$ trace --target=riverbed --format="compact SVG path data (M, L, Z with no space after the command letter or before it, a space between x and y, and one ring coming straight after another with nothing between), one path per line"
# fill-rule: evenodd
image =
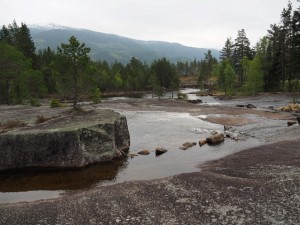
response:
M118 98L108 99L95 107L113 109L125 115L128 123L131 140L130 153L136 154L137 152L145 149L149 150L150 155L144 156L140 155L111 163L92 166L81 170L60 172L50 171L42 172L34 170L19 171L15 173L1 175L0 190L0 203L10 203L24 201L33 201L43 199L56 198L76 192L80 192L105 185L109 185L126 181L141 180L148 180L172 176L177 174L195 172L199 171L199 165L209 161L219 159L236 152L249 148L281 140L292 139L300 135L299 126L287 127L286 123L293 115L268 110L269 106L282 106L289 102L290 97L285 95L257 97L222 101L211 96L201 97L196 96L193 89L186 89L181 91L187 93L190 99L202 98L203 104L194 105L170 99L153 99L149 98L139 99ZM246 124L234 126L234 130L239 136L239 140L226 139L224 143L216 146L201 146L197 145L185 151L179 148L184 142L198 142L201 138L205 138L215 131L224 131L224 125L212 122L214 118L241 118ZM234 106L241 103L254 103L258 109L238 109ZM154 155L156 147L165 147L168 152L158 157Z

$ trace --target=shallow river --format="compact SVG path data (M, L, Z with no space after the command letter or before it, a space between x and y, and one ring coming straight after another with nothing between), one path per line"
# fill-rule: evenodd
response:
M213 131L223 131L223 126L207 122L202 120L198 117L194 117L186 113L152 112L139 112L119 111L126 116L128 123L131 140L130 152L133 153L146 149L150 151L150 155L146 156L138 156L122 161L94 166L81 170L58 172L51 172L37 173L34 171L23 171L19 174L7 175L0 175L0 203L8 203L24 201L32 201L42 199L55 198L70 193L92 188L103 185L109 185L120 182L136 180L143 180L161 178L182 173L199 171L198 164L220 158L238 151L261 144L257 139L248 137L237 142L227 139L223 144L216 146L210 146L206 145L201 147L197 145L185 151L178 148L185 142L198 142L200 138L206 137ZM168 152L158 157L155 156L155 147L162 147L167 148ZM219 104L218 100L211 100L210 104ZM192 92L194 89L188 89L184 92ZM193 94L188 97L194 98Z

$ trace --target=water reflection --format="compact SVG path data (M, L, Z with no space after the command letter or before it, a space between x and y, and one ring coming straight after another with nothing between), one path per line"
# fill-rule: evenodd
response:
M115 182L118 172L125 169L127 165L127 160L121 160L113 162L109 162L102 164L94 165L81 169L71 169L63 171L52 171L49 169L43 169L43 170L35 168L25 169L12 171L0 174L0 203L9 203L21 201L29 201L52 198L56 198L65 193L65 191L74 190L79 190L91 188L98 184L108 181Z

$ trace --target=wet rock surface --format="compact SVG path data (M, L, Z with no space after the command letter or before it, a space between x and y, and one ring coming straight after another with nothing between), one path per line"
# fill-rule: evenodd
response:
M67 168L84 167L88 165L105 161L110 160L118 156L118 152L128 151L130 140L126 118L111 110L93 110L93 111L70 114L60 117L54 121L50 121L46 123L14 129L0 135L0 170L15 169L30 167L57 168Z
M215 133L217 134L214 134L211 136L207 138L206 139L206 140L209 145L216 145L221 143L224 142L224 134L220 133Z
M151 153L147 150L141 150L143 151L139 151L138 154L141 155L149 155Z
M243 151L219 160L210 162L201 166L202 172L183 174L158 180L129 182L97 188L89 191L64 197L60 199L27 203L0 205L1 224L300 224L300 140L263 146Z
M167 149L163 148L164 147L159 147L155 149L155 153L157 157L158 156L163 154L167 152Z

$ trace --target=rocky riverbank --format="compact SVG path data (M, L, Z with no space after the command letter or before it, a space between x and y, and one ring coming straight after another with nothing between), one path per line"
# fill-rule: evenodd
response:
M108 186L101 187L73 195L66 196L60 199L26 203L9 204L0 206L1 224L144 224L284 224L300 224L300 219L300 141L285 142L254 148L227 157L221 160L213 161L201 166L202 172L183 174L158 180L129 182Z
M134 181L105 186L99 186L64 194L62 198L0 205L0 221L4 224L148 224L300 224L300 204L300 160L299 139L300 131L298 123L288 127L287 121L297 121L298 114L266 109L258 107L253 109L219 105L212 106L191 104L187 102L168 99L124 99L126 100L105 101L94 107L112 109L122 112L132 112L133 117L137 116L136 111L145 112L160 111L163 117L163 112L189 113L197 119L201 120L226 126L233 126L233 131L256 140L265 145L249 149L224 158L199 165L200 172L182 174L149 181ZM186 151L178 150L186 156L194 151L204 152L205 148L215 154L224 148L247 143L240 139L236 141L231 139L225 141L220 146L214 147L206 145L192 147ZM6 112L14 113L15 118L28 118L39 114L30 108L26 108L21 115L20 111L7 109ZM172 160L172 148L160 157L155 157L155 161L166 159L165 163ZM140 156L133 159L136 163L145 162L153 155L151 151L149 156ZM45 109L45 116L50 117L58 115L52 111L47 114ZM167 126L163 119L158 126ZM184 141L173 144L179 148ZM24 120L30 127L32 120ZM63 120L64 114L54 120ZM202 155L195 159L200 163ZM1 114L0 119L6 116ZM140 128L137 133L141 132Z

